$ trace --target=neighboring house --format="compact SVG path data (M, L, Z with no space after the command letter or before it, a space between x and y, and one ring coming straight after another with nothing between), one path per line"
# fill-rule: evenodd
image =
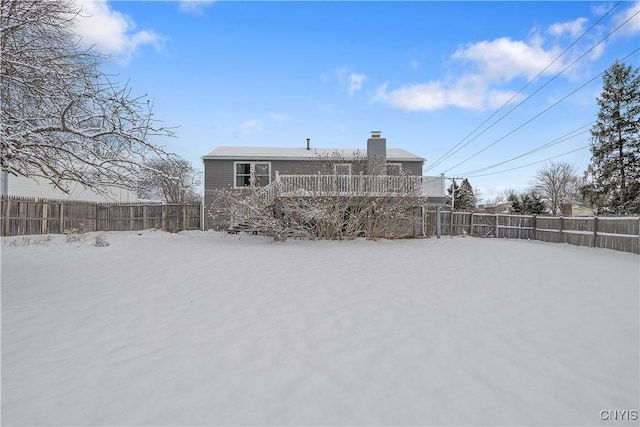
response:
M478 208L486 213L497 214L510 214L512 210L512 202L500 202L494 204L480 205Z
M4 172L0 172L0 190L2 196L28 197L42 199L67 200L94 202L102 202L123 203L136 202L138 199L136 194L128 190L117 188L112 188L108 189L107 194L99 194L85 187L79 183L71 183L69 187L69 193L66 193L47 182L43 179L35 179L22 176L15 176Z
M575 216L594 216L595 214L595 210L586 204L582 202L574 201L571 202L572 206L572 215Z
M222 146L203 156L204 185L203 206L203 229L216 228L207 214L212 198L211 191L219 189L240 189L250 187L256 188L273 186L276 181L291 192L302 191L308 194L318 194L317 183L323 182L323 191L327 191L326 183L331 182L333 194L349 194L355 186L364 181L372 181L382 176L401 176L392 182L407 182L419 187L425 203L440 206L446 202L444 176L422 177L422 169L425 159L415 155L403 149L386 147L386 139L381 137L380 132L373 132L367 143L367 149L327 149L311 148L308 139L306 147L294 148L254 147L240 147ZM321 177L332 177L329 181Z

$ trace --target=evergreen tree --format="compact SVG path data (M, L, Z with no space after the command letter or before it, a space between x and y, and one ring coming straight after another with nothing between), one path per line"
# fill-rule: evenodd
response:
M476 207L477 200L475 194L474 190L466 177L462 182L459 188L459 195L456 195L456 210L469 211L473 211Z
M593 202L601 213L640 213L640 71L617 61L603 73L603 91L596 101L600 107L596 122L591 130L591 148L592 158L586 173L591 182L582 189L585 197Z
M525 215L538 215L545 212L545 206L540 196L535 192L533 191L529 193L523 193L519 195L513 192L509 194L508 199L511 203L511 208L513 213Z
M476 208L477 198L474 190L466 177L459 186L454 180L451 186L447 190L448 194L446 206L451 207L452 193L454 197L454 210L459 211L472 211Z
M448 193L447 197L446 206L453 210L455 210L454 208L458 206L459 189L459 185L453 180L452 184L448 187L447 192ZM452 207L452 195L454 196L455 202L455 207Z

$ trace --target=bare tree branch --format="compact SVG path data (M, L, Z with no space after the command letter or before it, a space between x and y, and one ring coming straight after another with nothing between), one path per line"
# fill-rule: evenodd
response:
M561 210L561 205L572 200L578 193L578 185L579 179L575 168L570 164L563 162L555 162L551 161L536 172L536 175L533 182L533 189L545 199L552 214L557 216Z
M193 167L190 162L177 156L168 156L166 157L150 159L143 166L144 170L139 184L140 188L140 195L145 198L159 198L168 203L186 203L200 201L200 196L196 190L201 181L201 172Z
M1 44L0 79L1 108L0 129L2 155L1 169L11 174L44 179L66 192L70 183L77 182L98 192L105 192L108 186L135 190L143 169L139 166L150 156L166 155L164 149L152 143L149 138L156 136L174 136L173 129L161 126L153 116L152 105L146 96L134 96L128 83L121 87L98 69L106 58L92 50L79 48L79 38L71 29L80 12L73 1L1 0L0 40Z

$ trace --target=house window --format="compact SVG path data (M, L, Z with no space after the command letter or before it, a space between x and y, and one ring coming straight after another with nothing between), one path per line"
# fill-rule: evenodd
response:
M234 179L235 187L259 187L268 185L270 183L271 171L271 164L267 162L235 162Z
M335 170L335 174L340 176L351 175L351 164L346 163L344 164L335 164L334 166Z
M400 163L387 163L386 165L386 169L387 175L400 175L402 170L402 164Z

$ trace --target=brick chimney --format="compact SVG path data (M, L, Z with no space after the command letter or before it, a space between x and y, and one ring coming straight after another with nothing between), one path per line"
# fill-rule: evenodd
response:
M381 137L381 131L371 131L371 136L367 142L367 149L368 171L368 175L382 175L386 174L386 139Z

